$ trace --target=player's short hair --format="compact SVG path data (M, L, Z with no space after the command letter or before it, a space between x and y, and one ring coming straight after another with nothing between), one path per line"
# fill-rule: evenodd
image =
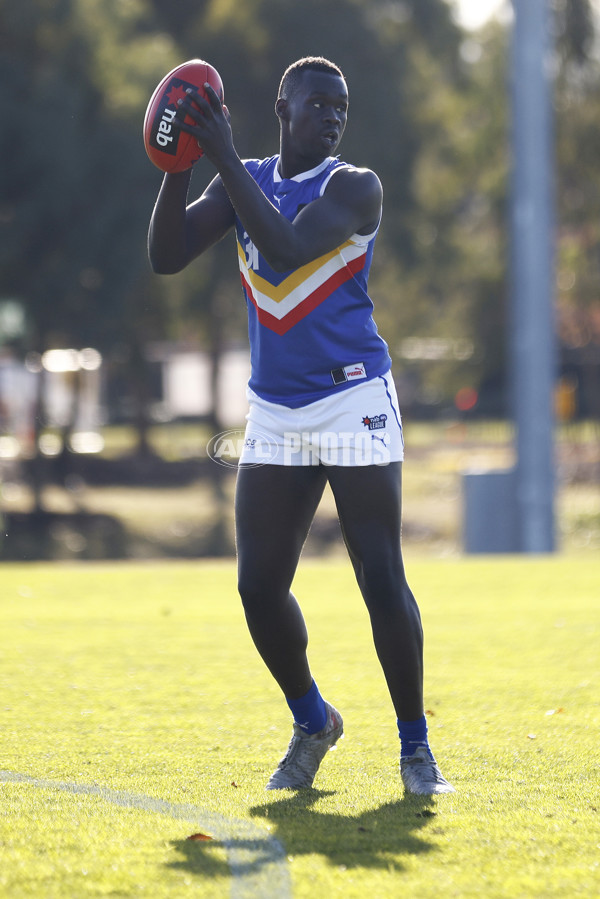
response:
M278 98L290 99L297 90L304 72L309 71L323 72L337 76L345 80L341 69L335 64L326 58L318 56L308 56L300 59L290 65L283 74L279 87Z

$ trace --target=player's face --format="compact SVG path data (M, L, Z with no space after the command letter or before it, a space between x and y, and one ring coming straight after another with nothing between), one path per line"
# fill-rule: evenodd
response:
M291 146L298 153L308 159L321 160L334 153L342 137L346 125L348 106L348 94L346 84L343 78L332 74L308 70L303 73L299 86L286 105L288 133Z

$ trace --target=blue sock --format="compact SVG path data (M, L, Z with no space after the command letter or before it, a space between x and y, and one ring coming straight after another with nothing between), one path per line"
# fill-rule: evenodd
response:
M327 713L324 701L314 680L308 692L303 696L297 699L285 699L293 715L295 723L308 735L316 733L324 728L327 720Z
M428 751L431 756L432 754L429 747L427 734L428 730L425 714L419 720L406 722L398 720L397 722L401 744L401 756L405 758L413 755L419 747L424 746Z

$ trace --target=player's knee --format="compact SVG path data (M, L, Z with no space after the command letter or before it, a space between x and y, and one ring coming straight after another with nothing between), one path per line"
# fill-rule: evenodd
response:
M371 612L390 613L412 606L415 601L407 582L401 560L379 558L361 561L360 568L359 581L366 604Z
M266 612L277 603L281 592L277 587L274 578L266 576L263 572L253 570L240 572L238 579L238 591L246 614L253 616ZM284 595L288 591L283 591Z
M256 606L264 592L261 588L258 578L247 573L242 573L238 578L238 591L244 608L252 608Z

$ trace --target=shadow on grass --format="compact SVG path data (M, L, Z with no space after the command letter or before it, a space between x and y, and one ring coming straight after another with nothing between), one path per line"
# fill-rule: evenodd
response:
M207 878L215 877L228 877L231 873L230 866L227 860L218 856L214 849L222 845L219 841L203 843L186 839L171 841L169 845L180 855L177 859L168 863L167 867L179 871L184 871Z
M370 810L351 815L319 811L313 807L322 798L336 794L331 792L309 789L292 795L286 794L250 809L250 815L255 818L265 819L270 826L269 839L276 841L290 857L313 854L323 856L331 865L346 869L361 868L403 870L403 857L427 854L436 848L426 837L426 829L435 824L436 813L432 797L408 795ZM215 847L221 843L187 841L173 841L172 846L183 856L171 863L172 867L205 877L227 875L229 864L215 856ZM255 850L247 861L255 873L274 858ZM241 838L228 840L229 849L248 850L252 842Z
M388 868L391 864L397 869L402 869L402 856L424 854L434 850L434 845L426 840L424 830L435 820L436 814L432 797L408 795L370 810L351 815L319 811L313 807L319 799L333 793L310 789L270 801L250 809L250 815L267 819L272 826L271 835L281 842L289 855L316 854L324 856L333 866L379 868Z

